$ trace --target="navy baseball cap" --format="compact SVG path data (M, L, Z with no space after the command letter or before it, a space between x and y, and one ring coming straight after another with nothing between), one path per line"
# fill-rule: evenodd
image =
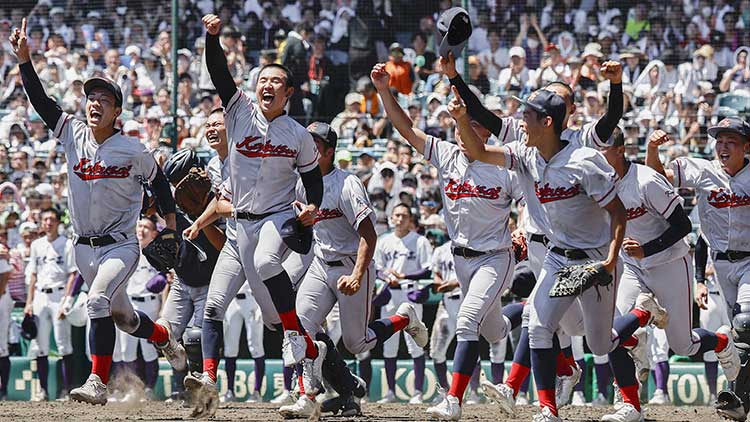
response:
M467 11L460 7L454 7L445 11L440 17L436 25L442 39L439 45L438 52L440 56L447 58L451 51L455 57L459 56L467 43L472 33L472 27L469 15Z
M715 126L708 128L708 134L715 139L721 132L732 132L737 134L746 139L750 139L750 125L744 120L738 117L726 117Z
M123 99L123 95L121 90L119 86L115 82L105 78L99 77L93 77L85 81L84 86L84 93L88 96L93 89L98 88L102 88L110 92L115 98L115 105L118 107L122 107Z
M334 149L337 147L337 140L338 138L336 132L332 129L330 125L322 122L312 122L307 128L308 132L314 137L324 142Z
M513 98L528 107L539 113L552 117L555 127L561 127L564 119L567 112L567 108L564 99L560 96L550 91L543 89L541 89L534 92L525 100L513 95Z

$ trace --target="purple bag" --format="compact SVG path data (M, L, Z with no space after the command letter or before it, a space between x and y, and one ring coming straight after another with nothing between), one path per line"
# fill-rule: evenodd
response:
M165 273L158 273L149 280L146 284L146 289L152 293L157 294L163 291L167 283L167 279Z

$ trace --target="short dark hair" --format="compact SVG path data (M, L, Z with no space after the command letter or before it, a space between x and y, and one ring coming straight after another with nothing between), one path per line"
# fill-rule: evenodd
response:
M623 132L618 125L613 131L610 137L611 142L612 141L611 145L614 147L619 147L624 145L624 137Z
M410 217L413 215L411 207L407 204L406 203L400 202L393 207L392 212L394 212L397 208L402 207L406 209L407 209L408 212Z
M62 217L62 215L60 211L54 208L47 208L43 210L42 210L40 214L40 216L46 213L53 213L58 221L60 221Z
M263 65L259 71L259 75L267 68L276 68L280 69L285 73L286 77L286 87L294 87L294 78L291 70L287 67L281 64L277 63L268 63L270 64Z
M223 107L219 106L212 109L208 114L208 116L212 115L216 113L220 113L223 115L225 111Z
M554 81L549 83L543 88L551 87L549 86L557 85L563 87L569 93L570 103L574 103L574 92L571 86L561 81Z

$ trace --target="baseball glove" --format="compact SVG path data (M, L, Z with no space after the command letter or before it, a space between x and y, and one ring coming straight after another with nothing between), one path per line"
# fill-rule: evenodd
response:
M176 266L179 243L179 239L176 232L170 229L166 228L158 234L156 238L143 249L143 254L154 268L160 272L167 272Z
M564 266L556 273L557 279L549 293L549 297L556 297L575 296L579 295L591 287L595 287L600 298L599 287L604 286L608 286L612 283L613 277L604 267L601 262L592 262L583 264Z
M516 230L511 234L512 242L512 248L515 258L516 262L522 261L528 258L528 246L524 231Z
M203 169L193 167L185 177L176 185L174 195L176 205L193 219L199 217L205 209L212 197L212 184L207 172Z

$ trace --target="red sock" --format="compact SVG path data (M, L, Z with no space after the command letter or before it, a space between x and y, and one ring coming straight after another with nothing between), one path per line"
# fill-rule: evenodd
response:
M303 382L303 378L302 375L298 375L297 379L300 391L300 394L305 395L305 390Z
M623 397L623 401L626 403L631 404L634 408L640 412L641 410L638 391L638 384L630 386L624 387L620 387L620 390Z
M638 308L634 308L634 309L630 311L630 313L636 316L639 322L640 327L643 327L648 324L649 321L651 316L650 312Z
M549 408L553 415L557 416L558 412L556 406L555 389L539 390L537 391L539 402L540 409L545 407Z
M556 372L558 376L570 376L573 374L573 370L567 358L562 352L558 352L557 357Z
M313 359L317 358L318 354L317 348L312 340L307 333L303 331L298 321L296 310L293 309L290 311L279 314L284 331L291 330L296 331L304 336L307 345L306 350L306 358Z
M209 378L213 381L216 381L217 377L218 358L203 358L203 371L208 374Z
M91 354L92 362L92 373L100 377L101 381L105 384L109 383L108 382L109 375L112 362L112 355L95 355Z
M505 382L505 384L513 389L514 393L514 398L518 393L523 383L528 376L530 372L530 368L515 362L513 362L508 376Z
M387 318L392 322L393 326L393 331L396 332L403 330L409 323L409 318L401 315L394 315Z
M462 404L462 400L466 389L471 379L471 375L467 375L456 372L453 372L452 376L451 385L448 394L458 398L460 404Z
M638 343L638 338L634 336L632 336L625 340L621 343L622 346L631 348L637 346L639 342Z
M715 348L714 349L715 352L719 352L723 350L727 347L728 343L728 337L724 334L716 333L717 339L717 344Z
M169 334L166 327L158 323L154 323L153 326L154 327L152 333L147 339L151 341L160 344L162 344L169 340Z

